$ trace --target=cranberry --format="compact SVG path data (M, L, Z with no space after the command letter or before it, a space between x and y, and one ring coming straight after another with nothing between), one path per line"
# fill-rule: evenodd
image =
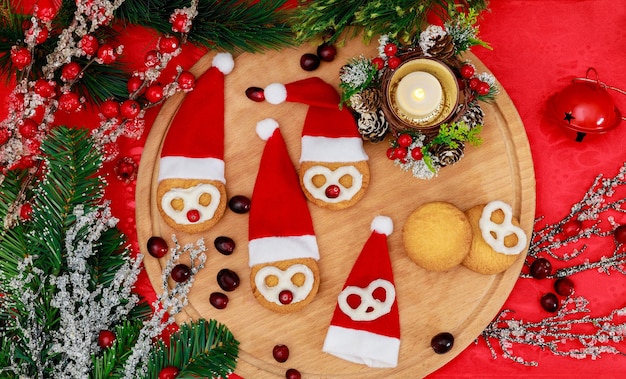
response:
M200 219L200 213L198 210L194 209L187 211L187 218L189 222L194 223L199 221Z
M568 296L574 293L574 284L571 279L567 278L568 277L564 277L556 280L554 284L555 291L560 295L564 296Z
M290 304L293 300L293 293L290 291L288 290L284 290L279 293L279 300L281 304L286 305Z
M317 56L323 61L330 62L334 60L337 52L336 48L331 44L325 42L317 47Z
M191 270L187 265L183 264L176 264L178 265L174 266L170 274L173 280L179 283L181 283L187 281L191 275Z
M240 284L240 280L237 274L233 271L229 269L225 268L218 272L217 277L217 281L219 286L225 291L232 291L236 289Z
M541 297L540 301L541 305L546 311L551 312L556 312L559 306L559 301L557 297L554 293L546 293Z
M286 379L301 379L301 375L299 371L298 370L294 368L291 368L287 370L285 374Z
M551 274L552 268L551 263L547 259L543 258L538 258L534 260L530 267L530 272L531 276L537 279L543 279L547 277L547 276Z
M277 362L281 363L286 362L289 356L289 349L286 345L282 344L278 344L273 347L272 353L274 358Z
M166 241L161 237L157 236L153 236L148 239L147 244L147 249L150 255L156 258L160 258L166 255L168 251L168 246Z
M176 378L179 373L179 369L177 367L173 366L166 366L160 371L158 375L158 379L172 379Z
M229 201L228 205L231 210L236 213L241 214L247 213L250 209L251 203L250 199L242 195L237 195L232 197Z
M209 301L211 305L217 309L222 309L226 308L229 300L228 296L226 294L219 292L214 292L210 294Z
M574 218L563 224L562 228L563 234L567 237L572 237L578 234L582 228L582 222L577 219Z
M115 341L116 337L115 333L109 330L101 330L98 336L98 344L102 349L106 349L111 347Z
M250 87L246 89L245 93L248 98L256 102L263 102L265 99L264 91L262 88L258 87Z
M436 354L442 354L446 353L451 350L454 344L454 338L452 334L448 332L443 332L434 336L431 340L431 346Z
M626 242L626 224L617 227L614 231L614 236L616 241L621 244L625 244Z
M332 184L334 185L330 185L326 188L325 193L326 197L330 199L334 199L338 197L339 196L341 191L340 190L339 186Z
M319 67L320 63L320 59L317 55L309 53L308 53L301 55L300 61L300 65L303 70L308 71L313 71L317 69Z
M218 236L214 241L215 248L222 254L225 255L230 255L232 254L234 250L236 245L233 239L229 237L223 236Z
M475 70L474 66L470 64L466 64L462 66L460 70L461 76L464 78L469 79L474 76Z

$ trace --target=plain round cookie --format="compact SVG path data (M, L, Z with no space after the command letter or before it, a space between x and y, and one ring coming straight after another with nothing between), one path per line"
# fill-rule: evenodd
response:
M519 254L513 255L509 255L496 252L483 239L479 223L485 204L472 207L465 212L473 231L473 238L470 251L463 261L462 265L473 271L487 275L496 274L506 270L519 258ZM500 210L495 211L497 212L492 213L491 220L497 223L501 223L504 219L504 213ZM506 246L514 246L517 242L517 238L514 234L506 237L504 241ZM514 225L519 226L518 220L514 216L512 222Z
M460 264L468 253L472 239L472 230L466 215L454 205L446 202L431 202L419 206L407 219L403 228L403 242L407 255L419 266L430 271L446 271Z

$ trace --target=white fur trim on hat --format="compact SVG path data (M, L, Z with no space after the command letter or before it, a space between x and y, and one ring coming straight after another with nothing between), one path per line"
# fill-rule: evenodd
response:
M217 68L221 72L225 75L231 73L234 68L234 61L232 55L229 53L225 52L223 53L219 53L215 55L212 62L212 66Z
M353 137L345 137L335 138L307 136L302 136L301 141L301 152L300 163L305 161L324 162L356 162L369 160L363 146L363 142L361 138Z
M249 241L248 249L249 253L249 266L251 267L258 264L267 263L291 259L308 258L319 260L319 251L315 235L303 235L301 236L275 237L266 237L254 239Z
M375 232L389 236L393 231L393 222L391 218L386 216L376 216L373 220L371 224L371 230Z
M271 118L267 118L258 122L256 128L256 133L262 140L266 141L272 136L274 132L279 126L278 122Z
M269 85L264 89L264 94L266 101L272 104L280 104L286 101L287 95L287 91L285 85L278 83L273 83Z
M391 368L397 366L400 341L399 339L370 332L330 325L323 346L323 351L348 361L366 365L370 367L379 368Z
M166 156L160 158L159 165L159 172L158 181L166 179L195 179L216 180L225 183L224 170L224 161L216 158L194 158L179 156Z

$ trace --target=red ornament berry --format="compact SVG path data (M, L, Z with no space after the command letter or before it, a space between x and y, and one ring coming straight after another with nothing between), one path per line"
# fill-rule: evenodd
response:
M396 159L400 159L401 160L407 157L408 151L406 147L396 147L394 150L394 155Z
M141 106L140 105L137 101L129 99L127 99L121 104L120 108L120 112L121 116L128 119L132 119L136 117L137 117L141 110Z
M294 368L291 368L287 370L285 374L286 379L301 379L301 375L299 371L298 370Z
M541 305L546 311L551 312L556 312L558 309L559 305L559 301L557 297L554 293L546 293L541 297L540 302Z
M58 103L58 109L69 113L79 111L81 106L81 103L79 95L73 92L63 93L59 98Z
M183 264L177 264L177 265L173 267L171 272L170 275L173 280L179 283L181 283L187 281L191 275L191 270L187 265Z
M407 134L401 134L400 136L399 134L397 141L399 146L404 147L409 147L413 142L413 138L411 135Z
M395 148L391 147L386 150L386 155L388 159L392 160L396 159L395 154Z
M49 81L44 79L39 79L35 81L33 88L35 93L45 98L51 98L55 93L55 87L54 82Z
M158 51L164 54L170 54L174 52L179 48L180 44L179 39L175 36L167 35L160 38L157 45Z
M575 218L574 218L563 224L562 228L563 234L567 237L572 237L578 234L582 228L582 222Z
M167 366L160 370L160 371L158 375L158 379L175 379L179 373L180 372L178 368L174 366Z
M160 63L160 58L159 53L155 50L150 50L145 54L144 59L144 65L149 68L155 67L159 65Z
M70 62L66 64L61 68L61 79L66 82L72 81L78 78L82 70L82 67L76 62Z
M621 244L625 244L626 242L626 224L625 224L618 226L614 231L614 236L616 241Z
M377 58L373 58L371 63L379 70L381 70L383 69L385 65L385 61L380 57L375 57Z
M447 332L442 332L434 336L431 340L431 347L433 348L434 352L438 354L442 354L446 353L451 350L454 344L454 337L451 333Z
M247 213L250 209L251 205L251 200L245 196L241 195L235 195L229 200L228 205L231 210L236 213L241 214Z
M11 60L14 66L19 70L21 70L28 66L32 61L32 56L30 51L25 47L12 46L10 54Z
M199 221L201 216L199 211L195 209L192 209L188 211L186 215L189 222L194 223Z
M142 87L144 82L140 77L136 76L133 76L127 80L127 90L129 94L133 94L137 92L137 91L141 91L141 92L145 91L145 87ZM141 95L141 93L138 94Z
M151 236L147 242L147 247L148 253L152 256L156 258L162 258L167 254L169 249L166 241L162 237L156 236Z
M334 60L337 52L336 47L331 44L324 42L324 43L318 46L317 49L317 56L323 61L330 62Z
M289 347L283 344L278 344L273 347L272 354L274 359L278 362L282 363L287 361L289 356Z
M309 53L308 53L301 55L300 61L300 65L303 70L307 71L311 71L315 70L319 67L320 63L320 59L317 55Z
M152 103L156 103L162 100L163 98L163 87L159 84L152 84L147 88L145 92L145 96L148 101Z
M246 89L245 93L248 98L253 101L258 102L263 102L265 99L264 91L263 88L257 87L250 87Z
M99 60L101 64L109 65L116 61L117 57L116 54L115 49L112 44L107 44L105 43L98 48L97 53L98 60Z
M469 79L473 77L475 73L475 69L473 65L470 64L466 64L462 66L460 70L461 76L464 78Z
M420 147L416 147L411 150L411 155L412 159L417 160L422 160L424 155Z
M291 291L287 290L284 290L279 293L279 302L284 305L286 305L290 304L293 300L293 294Z
M556 280L554 284L555 291L560 295L564 296L568 296L574 293L574 284L571 279L567 278L568 277L564 277Z
M115 333L109 330L103 330L99 332L98 341L99 346L103 349L106 349L111 347L115 341L116 337Z
M22 120L18 123L18 129L20 134L23 138L28 139L35 137L38 131L38 127L37 123L33 120L29 118Z
M481 81L477 86L475 90L480 95L484 95L482 96L489 94L490 90L490 86L488 83Z
M384 52L387 57L391 57L396 55L398 50L397 44L389 42L391 43L387 43L384 47Z
M531 276L537 279L543 279L547 277L547 276L551 274L552 268L551 263L547 259L543 258L538 258L533 261L530 267L530 272Z
M233 253L236 246L235 242L232 238L225 236L218 236L214 241L214 245L215 247L221 254L226 255L230 255Z
M20 206L19 215L21 220L26 221L30 221L32 217L32 215L33 209L31 204L29 203L25 203Z
M217 282L221 289L228 292L233 291L238 287L240 283L240 279L237 273L227 268L224 268L219 271L216 278Z
M395 56L391 56L393 57L388 58L387 62L387 66L391 69L395 69L402 63L401 59Z
M481 84L481 80L475 77L474 77L469 80L469 85L470 89L475 90L476 90L479 84L480 82Z
M179 14L175 14L170 17L170 22L172 25L172 31L178 33L185 33L189 31L188 22L188 18L187 14L181 13L177 13Z
M90 34L86 34L80 39L78 46L86 55L90 56L94 55L99 50L100 44L96 37Z
M100 110L104 117L108 118L109 119L116 117L119 115L120 107L118 102L114 100L110 99L108 99L103 102L100 107Z
M340 190L339 186L332 184L327 187L325 191L325 194L327 198L332 199L337 198L340 194L341 190Z
M223 293L219 292L214 292L210 294L209 300L211 305L217 309L224 309L227 307L229 299L227 295Z
M41 44L47 40L49 36L49 31L46 27L42 27L38 32L36 36L35 35L35 40L36 44Z
M195 76L191 73L187 71L184 71L179 74L177 81L180 87L183 91L188 91L192 90L195 86Z
M45 22L49 22L53 20L57 13L58 7L53 4L56 3L52 0L38 0L35 6L35 14L41 21Z
M129 183L135 179L137 174L137 163L130 157L124 157L118 161L114 169L117 178L122 181Z
M11 132L5 127L1 128L0 129L0 146L3 145L8 142L11 136Z

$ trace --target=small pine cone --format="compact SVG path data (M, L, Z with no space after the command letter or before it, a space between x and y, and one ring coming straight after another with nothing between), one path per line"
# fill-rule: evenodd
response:
M444 59L452 57L455 53L455 47L452 36L450 34L446 34L442 36L438 36L434 38L434 45L429 49L427 53L431 56Z
M362 135L363 139L376 143L382 141L389 129L389 125L381 109L377 111L369 113L360 113L356 115L359 133Z
M459 121L463 121L471 129L478 125L482 125L484 121L484 112L477 101L475 100L467 104L467 109Z
M438 159L439 163L443 166L448 166L452 165L457 162L461 159L464 153L464 144L458 141L458 147L454 148L444 145L436 145L431 148L431 154Z
M349 100L352 109L359 113L367 113L376 112L380 108L381 104L381 94L379 88L374 88L369 87L358 93L351 96Z

